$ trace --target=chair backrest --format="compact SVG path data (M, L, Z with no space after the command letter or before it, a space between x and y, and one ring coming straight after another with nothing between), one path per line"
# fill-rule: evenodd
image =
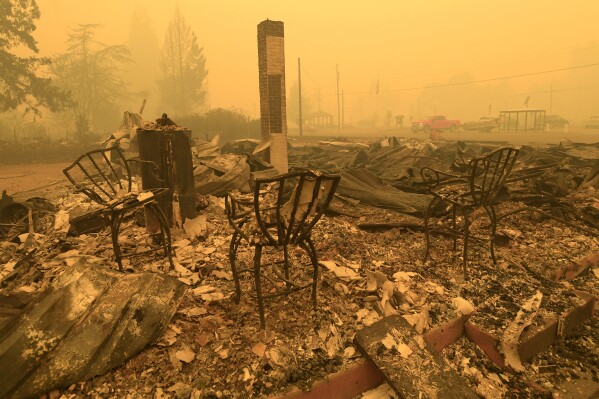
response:
M86 153L77 158L73 163L62 171L75 187L86 195L92 200L102 205L106 205L121 194L131 192L132 181L130 169L122 151L117 145L108 148L93 150Z
M310 171L292 172L272 178L259 179L255 180L254 195L254 209L259 227L269 242L281 245L300 243L307 237L313 227L323 215L332 199L340 180L340 175L321 174ZM271 194L261 195L267 186Z
M509 147L505 147L496 150L484 156L473 158L470 162L470 188L473 200L476 205L487 205L493 201L504 185L506 180L510 174L518 156L519 149Z

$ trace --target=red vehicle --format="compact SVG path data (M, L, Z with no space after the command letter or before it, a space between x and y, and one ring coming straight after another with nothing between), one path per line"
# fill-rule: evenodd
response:
M444 116L440 115L436 115L427 119L415 121L412 124L412 131L415 132L422 131L428 133L432 130L450 130L455 131L460 125L460 120L447 120Z

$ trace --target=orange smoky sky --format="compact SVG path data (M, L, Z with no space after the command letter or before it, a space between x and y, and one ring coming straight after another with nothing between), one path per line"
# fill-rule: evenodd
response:
M297 81L297 57L302 61L302 85L307 98L333 114L336 110L336 64L340 71L340 89L344 91L349 117L358 118L379 106L404 114L415 113L419 90L397 91L392 90L445 82L464 76L478 80L570 67L577 64L599 62L598 27L599 5L598 1L516 0L488 1L463 0L379 1L279 1L266 0L252 1L137 1L39 0L41 14L36 35L42 54L51 55L65 50L67 30L79 23L98 23L103 25L97 38L107 44L126 44L131 18L141 8L148 14L161 46L166 26L178 6L203 46L208 68L208 101L210 107L240 107L256 117L259 113L256 26L263 19L282 20L285 24L287 90ZM576 86L578 76L599 76L599 66L587 70L559 72L509 80L513 89L525 98L527 92L553 84L557 87ZM546 106L546 95L532 95L538 106ZM481 105L465 98L464 110ZM563 112L574 112L564 99ZM588 96L589 89L580 89L578 96ZM444 106L442 101L435 105L441 111ZM556 92L556 107L560 103ZM573 83L566 83L567 76ZM477 108L472 114L481 113Z

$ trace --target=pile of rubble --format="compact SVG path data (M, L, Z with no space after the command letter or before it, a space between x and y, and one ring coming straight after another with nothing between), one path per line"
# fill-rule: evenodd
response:
M162 309L138 300L135 315L160 313L142 345L137 341L112 352L102 347L109 360L101 366L62 365L60 378L49 382L36 360L61 358L59 335L40 335L32 355L26 358L17 384L6 385L4 395L17 397L29 383L35 395L56 388L48 397L96 397L137 395L156 398L265 397L286 393L294 387L309 389L315 381L363 361L364 353L355 342L356 333L388 317L401 316L418 334L407 350L398 340L385 337L376 351L393 354L398 366L412 359L426 341L473 391L484 397L536 397L554 394L582 382L596 388L599 377L598 324L593 315L599 281L597 229L599 225L599 146L564 142L554 146L523 148L499 210L504 214L496 241L499 264L493 267L486 248L475 248L469 259L469 279L462 276L459 253L453 254L451 238L433 235L432 260L423 263L422 215L431 200L419 175L424 166L452 172L464 171L470 159L499 147L504 143L440 143L388 138L371 143L336 139L315 144L294 144L289 151L289 166L341 173L342 179L327 217L316 226L313 236L324 273L319 284L319 310L311 311L307 292L299 292L267 304L267 330L260 330L251 276L242 279L242 301L238 306L232 299L235 289L228 258L232 231L224 214L224 195L232 191L249 192L255 178L273 174L272 168L253 154L217 154L215 143L196 141L194 156L197 202L203 208L193 232L175 228L172 233L176 255L174 270L161 253L124 260L125 269L134 275L157 274L165 278L154 290L176 287ZM111 237L106 229L84 234L73 230L73 219L96 209L84 195L62 192L51 210L39 211L30 207L5 222L0 250L0 337L14 337L17 326L25 331L32 325L15 323L64 285L67 271L114 268ZM142 253L153 244L144 231L142 217L127 220L119 240L124 251ZM104 302L90 301L81 304L71 320L84 320ZM250 247L239 249L238 262L252 264ZM121 330L106 329L105 341L123 338ZM0 344L1 367L13 367L5 362L9 344ZM297 264L310 262L302 251L290 253ZM484 217L473 217L475 231L487 229ZM443 223L448 216L442 208L435 215L434 223ZM545 340L537 337L555 324ZM145 290L143 297L151 297L159 291Z

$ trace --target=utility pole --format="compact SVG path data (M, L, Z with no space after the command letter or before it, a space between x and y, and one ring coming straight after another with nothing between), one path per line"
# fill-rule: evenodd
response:
M340 106L340 100L339 81L339 71L338 64L336 64L336 68L337 88L337 93L338 113L338 129L340 132L341 128L341 122L340 113L341 115Z
M300 137L303 136L303 127L302 108L302 98L301 71L301 66L300 59L298 56L298 75L299 107L299 133Z
M552 82L550 85L549 108L549 115L552 115L552 97L553 93Z
M342 89L341 94L341 124L342 130L344 127L344 92Z

